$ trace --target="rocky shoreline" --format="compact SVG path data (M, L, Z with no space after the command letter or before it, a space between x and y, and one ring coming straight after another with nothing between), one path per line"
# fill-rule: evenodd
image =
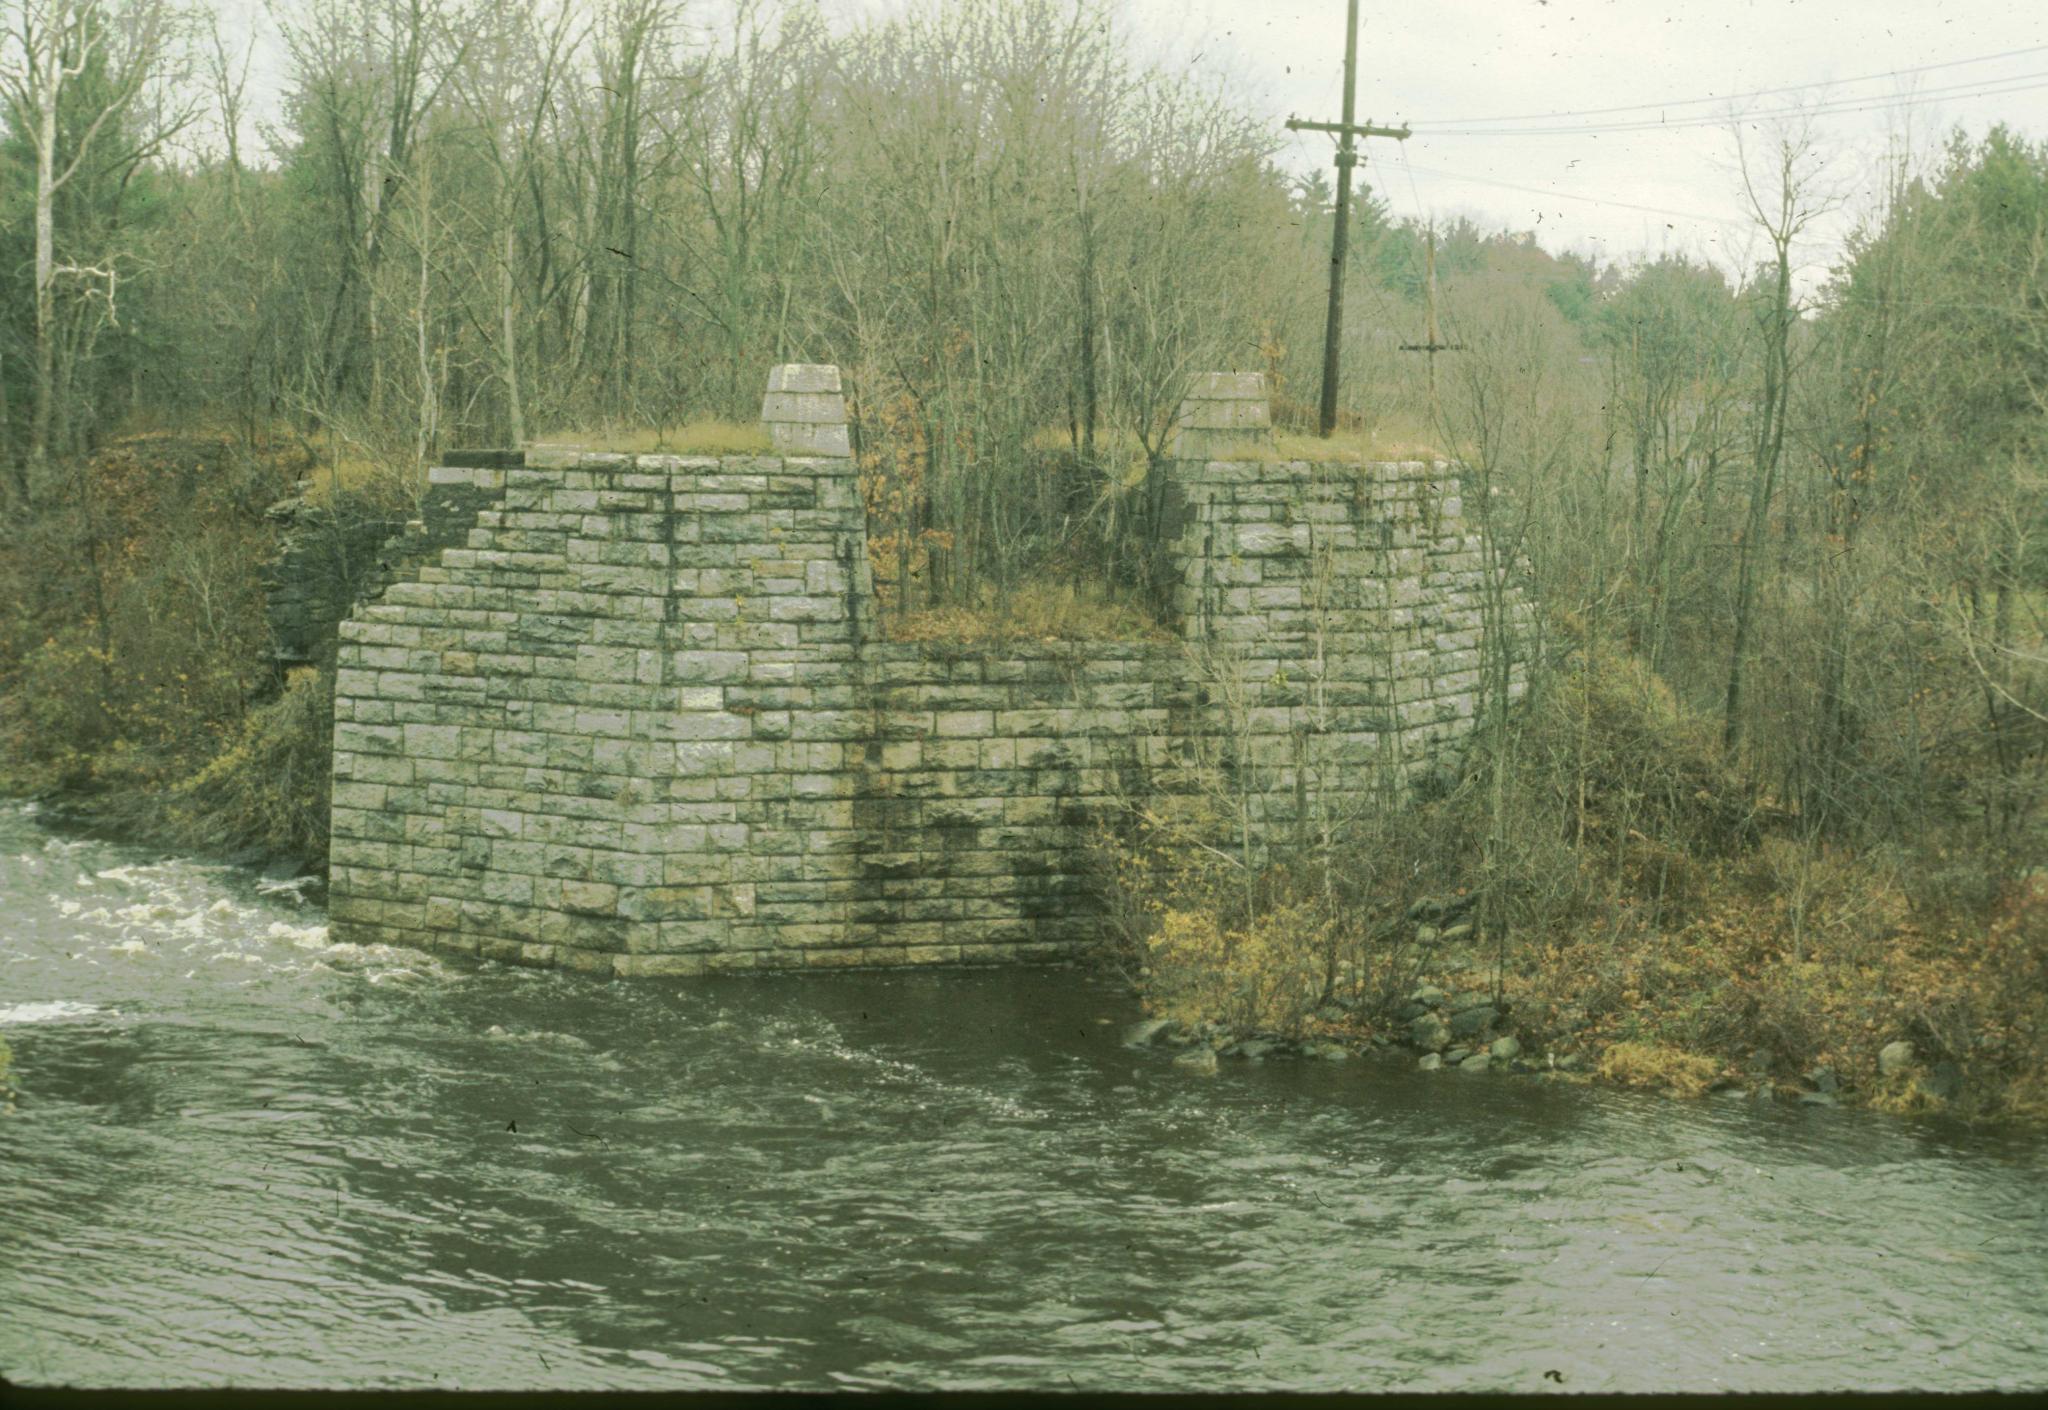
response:
M1286 1032L1237 1030L1217 1021L1186 1022L1157 1016L1129 1026L1124 1040L1131 1047L1173 1049L1176 1068L1214 1074L1225 1061L1378 1059L1381 1064L1410 1064L1416 1071L1498 1074L1656 1090L1675 1096L1702 1096L1818 1106L1869 1105L1897 1114L1965 1113L1965 1071L1946 1054L1925 1052L1897 1032L1848 1059L1855 1070L1844 1072L1817 1062L1798 1067L1760 1046L1741 1056L1696 1047L1659 1030L1654 1020L1640 1025L1598 1020L1578 1003L1541 999L1522 974L1503 978L1503 955L1483 955L1469 895L1416 897L1402 916L1408 975L1405 999L1328 997L1312 1012L1295 1016ZM1343 964L1332 977L1337 996L1383 992L1384 980ZM1153 972L1138 968L1137 991L1144 998Z
M1658 1085L1605 1070L1601 1060L1569 1036L1531 1048L1517 1032L1508 1005L1490 992L1424 982L1388 1013L1375 1017L1339 1000L1312 1014L1307 1035L1238 1031L1217 1022L1186 1024L1170 1018L1151 1017L1126 1027L1122 1040L1130 1048L1173 1050L1172 1066L1192 1073L1213 1074L1229 1061L1303 1060L1338 1061L1367 1058L1410 1063L1417 1071L1496 1074L1641 1087ZM1715 1066L1715 1076L1699 1084L1698 1094L1762 1102L1787 1101L1816 1106L1858 1104L1871 1094L1849 1084L1828 1067L1815 1067L1792 1077L1773 1074L1768 1055L1759 1051L1740 1066L1694 1056L1691 1061ZM1915 1088L1919 1110L1940 1110L1960 1095L1963 1075L1955 1062L1923 1062L1911 1043L1900 1039L1884 1046L1876 1058L1880 1086ZM1665 1087L1673 1095L1691 1095L1675 1084Z

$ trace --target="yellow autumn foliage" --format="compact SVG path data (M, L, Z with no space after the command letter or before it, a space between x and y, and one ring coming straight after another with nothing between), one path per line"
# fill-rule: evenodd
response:
M1150 968L1158 979L1147 997L1153 1012L1191 1024L1211 1019L1245 1031L1294 1032L1319 995L1323 980L1321 927L1302 906L1288 906L1259 915L1243 927L1225 927L1211 911L1166 909L1149 941Z
M1622 1042L1611 1046L1601 1058L1596 1069L1601 1078L1624 1085L1657 1089L1674 1096L1695 1097L1708 1091L1721 1073L1720 1064L1711 1059L1660 1043Z

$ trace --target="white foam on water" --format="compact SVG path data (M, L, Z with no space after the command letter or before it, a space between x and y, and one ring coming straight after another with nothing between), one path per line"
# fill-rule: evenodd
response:
M259 894L267 896L280 896L288 898L295 904L302 905L307 902L303 890L315 880L310 875L280 880L265 879L258 882L256 888Z
M324 925L295 926L281 921L274 921L263 933L266 938L287 941L300 949L340 948L328 944L328 927Z
M512 1031L494 1023L485 1031L484 1035L488 1040L548 1044L578 1050L587 1050L591 1046L585 1039L568 1033L545 1030L530 1030Z
M100 1013L109 1013L118 1015L119 1011L88 1003L64 1000L52 1000L0 1006L0 1025L52 1022L87 1018Z
M251 973L295 974L314 969L343 973L379 987L405 986L448 973L434 958L399 947L334 942L324 918L304 893L318 878L255 879L232 888L223 878L237 870L174 857L112 863L94 844L50 838L20 862L28 874L46 876L48 912L68 922L70 963L85 966L132 965L158 958L186 965L182 977L195 980L223 962Z
M1030 1120L1049 1119L1049 1113L1026 1105L1004 1094L976 1086L945 1081L913 1063L849 1045L835 1026L826 1020L822 1036L799 1032L783 1040L789 1048L829 1056L950 1099L964 1100L996 1116ZM771 1033L788 1033L790 1025L778 1022L768 1026Z

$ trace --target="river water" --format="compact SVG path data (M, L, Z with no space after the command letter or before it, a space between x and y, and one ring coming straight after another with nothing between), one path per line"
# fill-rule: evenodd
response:
M0 1117L0 1372L21 1384L175 1386L1617 1391L2039 1388L2048 1376L2048 1147L2039 1139L1807 1107L1676 1101L1498 1075L1424 1074L1371 1062L1231 1064L1207 1078L1119 1042L1133 1002L1078 971L913 973L619 983L330 944L318 909L239 870L51 834L22 805L0 804L0 1034L14 1050L15 1111Z

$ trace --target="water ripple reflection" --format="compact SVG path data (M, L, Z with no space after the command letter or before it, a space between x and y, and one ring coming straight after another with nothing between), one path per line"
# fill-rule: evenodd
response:
M1507 1079L1451 1080L1372 1066L1231 1065L1204 1079L1117 1044L1128 1002L1072 973L836 976L718 983L617 985L330 943L316 911L230 870L47 835L19 812L0 814L0 1025L15 1053L18 1111L0 1122L0 1371L30 1384L189 1385L1424 1390L2029 1388L2048 1375L2048 1223L2040 1142L1831 1111L1678 1103Z

